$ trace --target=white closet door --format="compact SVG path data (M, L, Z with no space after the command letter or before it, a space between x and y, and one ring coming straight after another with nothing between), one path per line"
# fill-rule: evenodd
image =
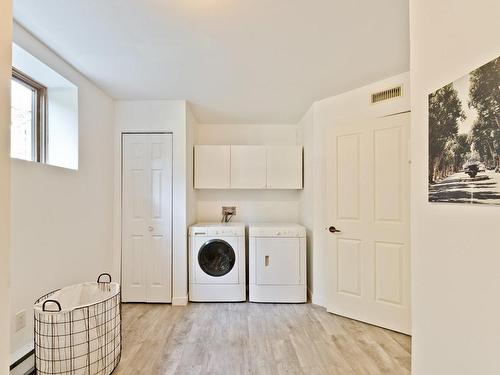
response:
M171 302L172 215L172 134L125 134L123 138L122 222L122 297L124 302Z

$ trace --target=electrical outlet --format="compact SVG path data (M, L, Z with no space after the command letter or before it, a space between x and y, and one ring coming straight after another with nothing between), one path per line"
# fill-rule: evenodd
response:
M16 332L19 331L25 327L26 327L26 310L20 310L15 316L15 330Z
M223 206L222 209L222 215L236 215L236 207L234 206Z

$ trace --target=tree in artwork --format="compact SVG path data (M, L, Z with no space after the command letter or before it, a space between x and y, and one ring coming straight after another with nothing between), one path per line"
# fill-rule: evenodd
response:
M454 146L458 133L458 124L460 120L465 119L465 115L462 109L462 104L452 84L449 84L429 95L429 182L433 182L437 179L442 178L449 170L447 161L447 155Z
M500 205L500 56L484 65L429 94L428 100L429 152L428 167L429 201L440 202Z
M487 165L499 170L500 162L500 57L477 69L470 74L469 106L476 109L478 116L472 128L472 137L474 146Z

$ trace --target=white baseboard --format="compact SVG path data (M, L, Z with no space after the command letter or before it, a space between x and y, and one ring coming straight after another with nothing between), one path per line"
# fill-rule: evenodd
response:
M31 374L34 368L34 364L33 343L29 343L24 346L11 355L11 366L10 375L20 375Z
M32 355L24 361L11 370L10 369L9 375L21 375L34 374L34 355Z
M310 294L310 299L313 304L326 308L326 303L323 297L323 296L314 294L310 291L308 291Z
M180 306L184 306L188 304L188 296L186 295L187 296L178 297L174 297L172 300L172 305Z

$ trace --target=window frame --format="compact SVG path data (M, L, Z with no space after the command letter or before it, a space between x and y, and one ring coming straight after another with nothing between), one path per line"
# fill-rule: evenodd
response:
M48 103L47 96L47 87L35 80L18 69L12 67L12 79L28 88L34 92L32 106L35 112L32 118L32 133L33 131L32 152L35 159L31 161L46 163L47 147L47 107Z

